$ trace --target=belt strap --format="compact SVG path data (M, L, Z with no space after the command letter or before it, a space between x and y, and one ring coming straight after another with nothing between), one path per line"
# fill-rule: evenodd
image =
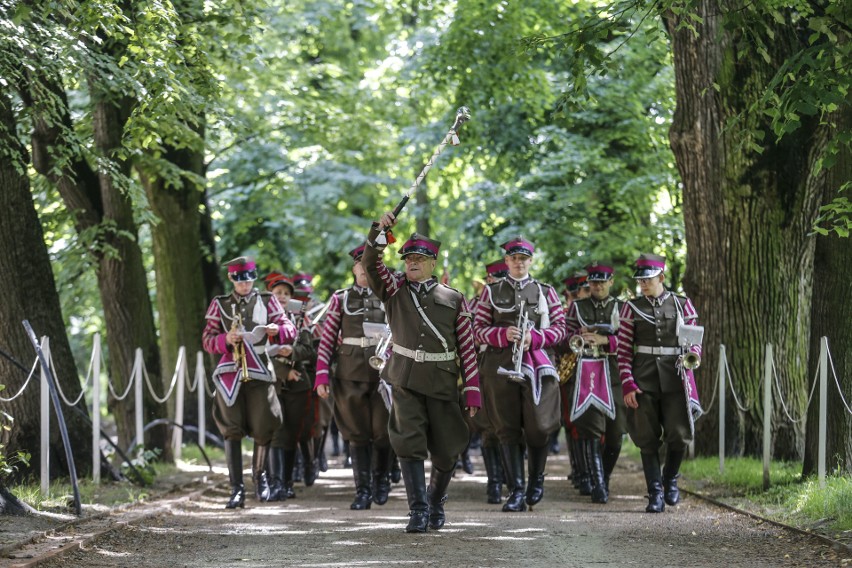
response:
M684 353L684 349L680 347L667 347L645 346L636 346L635 351L637 353L661 356L672 355L680 355Z
M437 362L454 360L456 356L455 351L444 352L436 353L426 352L422 350L415 350L409 349L395 343L392 348L393 352L411 359L413 359L417 362Z
M367 337L346 337L342 339L342 344L349 345L355 345L364 348L377 345L378 343L378 338Z

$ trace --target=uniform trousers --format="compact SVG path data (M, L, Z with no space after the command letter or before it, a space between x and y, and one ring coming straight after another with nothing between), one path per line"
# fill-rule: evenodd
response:
M275 392L275 384L256 380L250 380L240 385L240 390L233 405L229 407L224 402L223 398L217 394L215 398L216 403L212 410L212 415L222 435L225 440L239 440L250 435L260 446L268 444L276 431L282 423L282 409Z
M519 445L525 442L530 447L539 448L547 445L550 435L560 428L561 406L558 378L550 376L542 378L541 396L538 406L534 401L530 380L519 383L500 375L482 376L482 384L484 403L494 428L496 435L502 444Z
M642 453L656 453L664 441L670 451L686 451L688 444L693 440L684 391L676 392L645 392L637 395L638 409L628 408L626 413L628 433L636 446L640 448Z
M344 439L355 445L364 445L372 443L375 447L386 448L390 445L388 430L389 413L378 390L378 382L342 380L335 377L332 381L332 390L334 394L334 418Z
M388 429L392 448L401 461L417 461L426 460L431 454L432 466L441 471L450 471L454 469L457 456L467 447L469 440L469 431L456 400L448 401L435 398L398 386L392 386L392 403Z
M314 398L310 390L288 391L284 390L278 396L283 412L283 423L275 432L272 442L273 447L289 450L295 450L300 442L309 440L312 435L311 431L314 420Z

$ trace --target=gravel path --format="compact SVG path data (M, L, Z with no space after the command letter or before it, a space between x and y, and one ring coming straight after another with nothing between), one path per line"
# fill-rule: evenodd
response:
M446 527L421 535L405 534L407 508L402 484L394 486L389 504L366 511L351 511L351 471L336 464L309 489L297 484L297 498L280 503L261 504L249 499L245 510L227 511L222 507L227 499L225 476L219 475L195 485L193 496L160 501L139 518L114 520L110 531L94 530L84 544L59 554L21 551L0 562L0 566L181 567L188 568L286 566L301 567L410 566L518 567L531 568L608 566L701 567L707 566L792 567L852 566L852 560L816 540L686 497L683 503L659 515L644 514L643 481L637 467L628 461L619 465L612 478L612 497L608 505L594 505L576 493L566 480L568 458L563 454L549 458L545 497L533 512L509 514L485 502L485 478L481 460L475 456L476 474L459 473L450 485Z

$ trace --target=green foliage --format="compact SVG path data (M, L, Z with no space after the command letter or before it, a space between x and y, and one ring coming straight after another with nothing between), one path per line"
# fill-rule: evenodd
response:
M130 461L144 481L144 485L150 485L154 482L157 472L154 464L162 453L161 448L154 448L150 449L144 448L137 448L135 458ZM128 471L129 467L127 463L122 463L122 469L126 477L135 481L137 477Z
M12 455L7 455L4 444L0 443L0 481L14 473L19 465L28 466L31 455L27 452L23 451L19 451ZM0 430L7 431L11 430L14 419L11 415L4 411L0 410ZM5 389L5 385L0 384L0 393Z

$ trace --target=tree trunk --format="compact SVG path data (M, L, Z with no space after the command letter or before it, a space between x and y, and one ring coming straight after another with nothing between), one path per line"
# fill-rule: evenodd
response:
M153 251L155 259L160 338L163 364L161 373L164 378L172 376L175 371L179 347L186 347L186 363L189 382L193 380L196 353L200 350L207 295L203 275L202 264L204 255L202 247L200 202L204 192L191 178L202 174L204 157L199 151L169 149L162 158L190 175L182 175L183 185L179 187L167 187L164 179L151 172L139 171L151 206L159 221L152 227ZM189 397L185 415L186 423L197 423L197 410Z
M100 294L104 310L110 358L110 376L122 387L127 384L134 361L136 349L142 348L144 365L156 396L163 397L167 391L161 374L160 357L153 314L137 229L133 215L133 205L128 194L119 187L114 172L100 170L97 175L103 207L101 226L112 229L102 232L104 242L112 251L99 256L97 270ZM119 94L110 92L95 81L89 81L93 104L93 133L95 145L100 155L113 159L119 174L129 177L130 167L128 162L118 157L124 127L134 102ZM108 406L117 424L120 446L127 448L134 437L134 414L127 411L128 402L109 397ZM153 428L145 435L145 447L161 449L163 461L171 461L172 457L168 427L164 425ZM143 388L144 424L167 416L167 409L153 398L147 384Z
M807 236L818 212L821 182L809 175L826 133L812 120L776 143L768 133L762 154L749 145L754 130L771 133L769 118L749 109L761 96L779 65L804 44L791 24L774 24L769 64L756 54L738 58L735 52L744 41L739 27L721 25L726 7L716 0L702 0L694 7L703 21L697 25L698 35L685 28L678 30L679 17L667 13L665 20L673 45L677 106L669 136L683 182L685 232L689 250L684 282L705 326L703 366L697 377L701 397L708 402L718 371L718 353L720 342L727 346L734 388L748 408L732 426L729 452L757 455L761 452L763 406L762 389L765 344L773 344L778 381L787 410L798 423L788 420L774 392L772 414L773 449L777 458L798 459L803 451L808 356L814 239ZM698 424L696 448L699 453L716 453L718 413L714 410Z
M819 364L821 337L827 336L833 369L829 361L828 378L828 389L826 471L847 475L852 474L852 416L844 407L842 395L848 405L852 406L852 328L848 317L852 312L852 296L849 292L849 283L852 278L852 242L834 233L824 236L818 236L816 245L814 297L812 307L811 353L809 377L814 377ZM818 470L819 385L808 413L807 443L802 475L812 475ZM835 165L829 172L823 196L826 203L836 197L836 189L852 178L852 156L847 147L843 147ZM852 123L852 112L847 105L839 119L838 129L848 130Z
M35 360L35 352L21 324L25 318L29 321L37 335L48 337L58 386L69 400L76 400L81 392L81 385L64 326L59 300L42 230L34 204L26 171L29 157L21 141L15 136L16 124L9 95L0 92L0 148L6 148L11 153L0 160L0 250L0 284L4 297L0 305L0 333L2 349L27 369L22 369L5 357L0 357L0 382L6 386L1 396L10 398L20 391ZM2 404L2 409L15 419L8 431L0 429L0 439L8 456L25 450L34 457L29 468L20 466L12 478L17 479L37 474L40 447L39 376L37 371L22 394L10 402ZM83 415L63 408L70 439L77 458L76 469L82 476L91 471L91 431L84 417L88 415L84 400L77 404ZM67 475L69 468L55 415L51 414L50 449L50 473L52 477Z

